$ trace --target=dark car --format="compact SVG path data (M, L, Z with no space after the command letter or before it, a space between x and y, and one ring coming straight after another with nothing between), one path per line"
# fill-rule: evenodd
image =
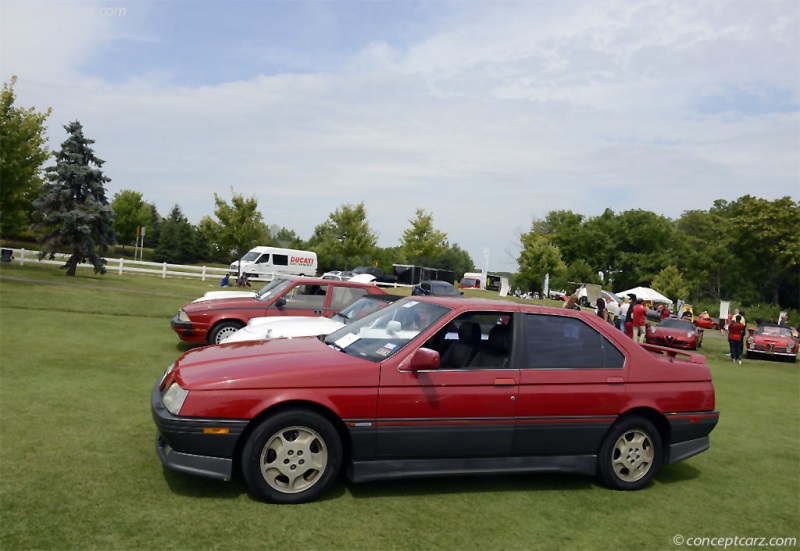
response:
M453 284L447 282L434 280L432 281L423 281L419 283L412 288L412 296L450 296L454 297L463 295L463 292L456 288Z
M343 472L354 482L410 477L499 473L570 472L597 476L604 485L617 490L637 490L649 485L662 465L684 460L709 449L709 434L718 422L711 374L702 355L634 342L592 313L495 300L434 297L406 297L325 337L235 343L189 350L170 366L152 390L151 411L157 428L156 451L166 468L228 481L236 470L256 497L273 503L303 503L321 496Z
M197 301L183 306L171 322L171 327L183 341L202 344L217 344L246 325L251 318L269 316L319 316L330 317L367 294L387 294L384 290L374 284L346 281L324 280L317 278L298 278L294 279L275 279L253 296L237 298Z
M652 344L675 348L694 350L699 349L702 345L704 329L695 327L691 321L670 317L662 320L656 325L650 326L646 333L646 342Z

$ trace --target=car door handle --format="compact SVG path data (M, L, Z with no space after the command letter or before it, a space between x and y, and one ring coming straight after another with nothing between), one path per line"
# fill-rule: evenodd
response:
M314 313L317 314L322 315L322 310L315 310Z
M512 378L496 378L494 381L494 385L497 386L512 386L516 385L516 381Z
M623 378L621 377L608 377L607 380L607 384L624 384L625 382Z

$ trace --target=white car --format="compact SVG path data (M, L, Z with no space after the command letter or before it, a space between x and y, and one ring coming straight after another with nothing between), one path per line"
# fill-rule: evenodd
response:
M260 317L252 318L247 325L220 342L221 344L237 342L283 338L308 337L330 334L344 326L350 321L362 318L385 307L402 297L384 294L380 295L374 294L364 296L331 318L319 317L284 316Z
M250 297L254 298L259 297L267 297L281 282L285 281L285 278L275 278L259 290L255 291L242 290L240 291L227 290L219 291L211 291L207 292L201 297L192 302L195 303L210 300L215 300L237 298L245 298Z

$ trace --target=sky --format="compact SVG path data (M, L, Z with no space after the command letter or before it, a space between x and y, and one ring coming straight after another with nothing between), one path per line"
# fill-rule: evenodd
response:
M642 208L675 219L688 210L708 210L718 198L730 201L747 194L771 200L786 196L800 201L800 3L796 0L523 0L341 0L44 2L0 0L0 77L4 83L16 74L17 106L54 110L47 122L48 147L56 150L67 137L63 125L79 119L103 164L109 198L124 188L138 191L165 216L177 203L192 224L213 213L215 193L228 202L234 193L257 198L265 223L294 230L304 240L338 208L363 202L380 247L396 246L419 208L433 215L433 225L470 254L479 269L487 256L490 271L515 271L520 235L552 210L570 210L588 217Z

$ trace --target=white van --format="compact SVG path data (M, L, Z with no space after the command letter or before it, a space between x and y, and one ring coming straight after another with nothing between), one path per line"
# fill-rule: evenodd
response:
M316 275L317 269L317 256L315 252L264 246L258 246L249 251L238 261L233 262L230 266L230 272L235 276L239 274L239 264L241 263L241 273L246 274L251 279L271 279L274 274L286 274L312 277Z

